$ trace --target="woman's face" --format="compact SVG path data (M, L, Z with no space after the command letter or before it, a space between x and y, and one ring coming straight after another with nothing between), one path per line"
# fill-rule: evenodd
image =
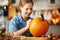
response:
M21 8L21 12L23 17L29 17L32 12L33 6L33 4L32 3L28 3L26 4L22 7Z

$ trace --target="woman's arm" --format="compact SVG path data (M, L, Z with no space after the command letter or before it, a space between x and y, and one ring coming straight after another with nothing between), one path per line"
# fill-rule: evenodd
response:
M24 32L28 30L30 26L31 20L28 20L27 23L26 27L23 28L15 32L13 32L14 36L18 36L23 34Z
M19 36L23 34L24 32L28 30L28 28L26 27L23 28L15 32L13 32L14 36Z

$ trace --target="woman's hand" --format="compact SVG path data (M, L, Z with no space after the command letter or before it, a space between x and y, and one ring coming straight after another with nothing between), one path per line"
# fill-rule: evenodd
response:
M27 24L26 27L23 28L13 33L15 35L13 36L18 36L23 34L25 31L29 29L30 25L30 24L32 20L29 20L25 23Z
M25 23L27 24L26 27L28 30L30 26L32 20L30 19Z

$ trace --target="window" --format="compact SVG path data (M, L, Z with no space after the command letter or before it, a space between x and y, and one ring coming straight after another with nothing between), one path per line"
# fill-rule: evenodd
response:
M55 3L55 0L50 0L50 3L53 4Z
M16 3L16 0L11 0L11 3L14 4Z

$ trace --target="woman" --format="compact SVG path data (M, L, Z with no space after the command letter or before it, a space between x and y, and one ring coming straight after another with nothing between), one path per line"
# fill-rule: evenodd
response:
M21 14L13 18L10 22L9 27L9 31L10 33L14 33L14 36L24 35L25 36L32 36L29 31L28 28L29 30L31 20L28 19L32 19L30 16L32 12L33 7L33 3L32 0L20 0L19 8L21 13L19 13Z

